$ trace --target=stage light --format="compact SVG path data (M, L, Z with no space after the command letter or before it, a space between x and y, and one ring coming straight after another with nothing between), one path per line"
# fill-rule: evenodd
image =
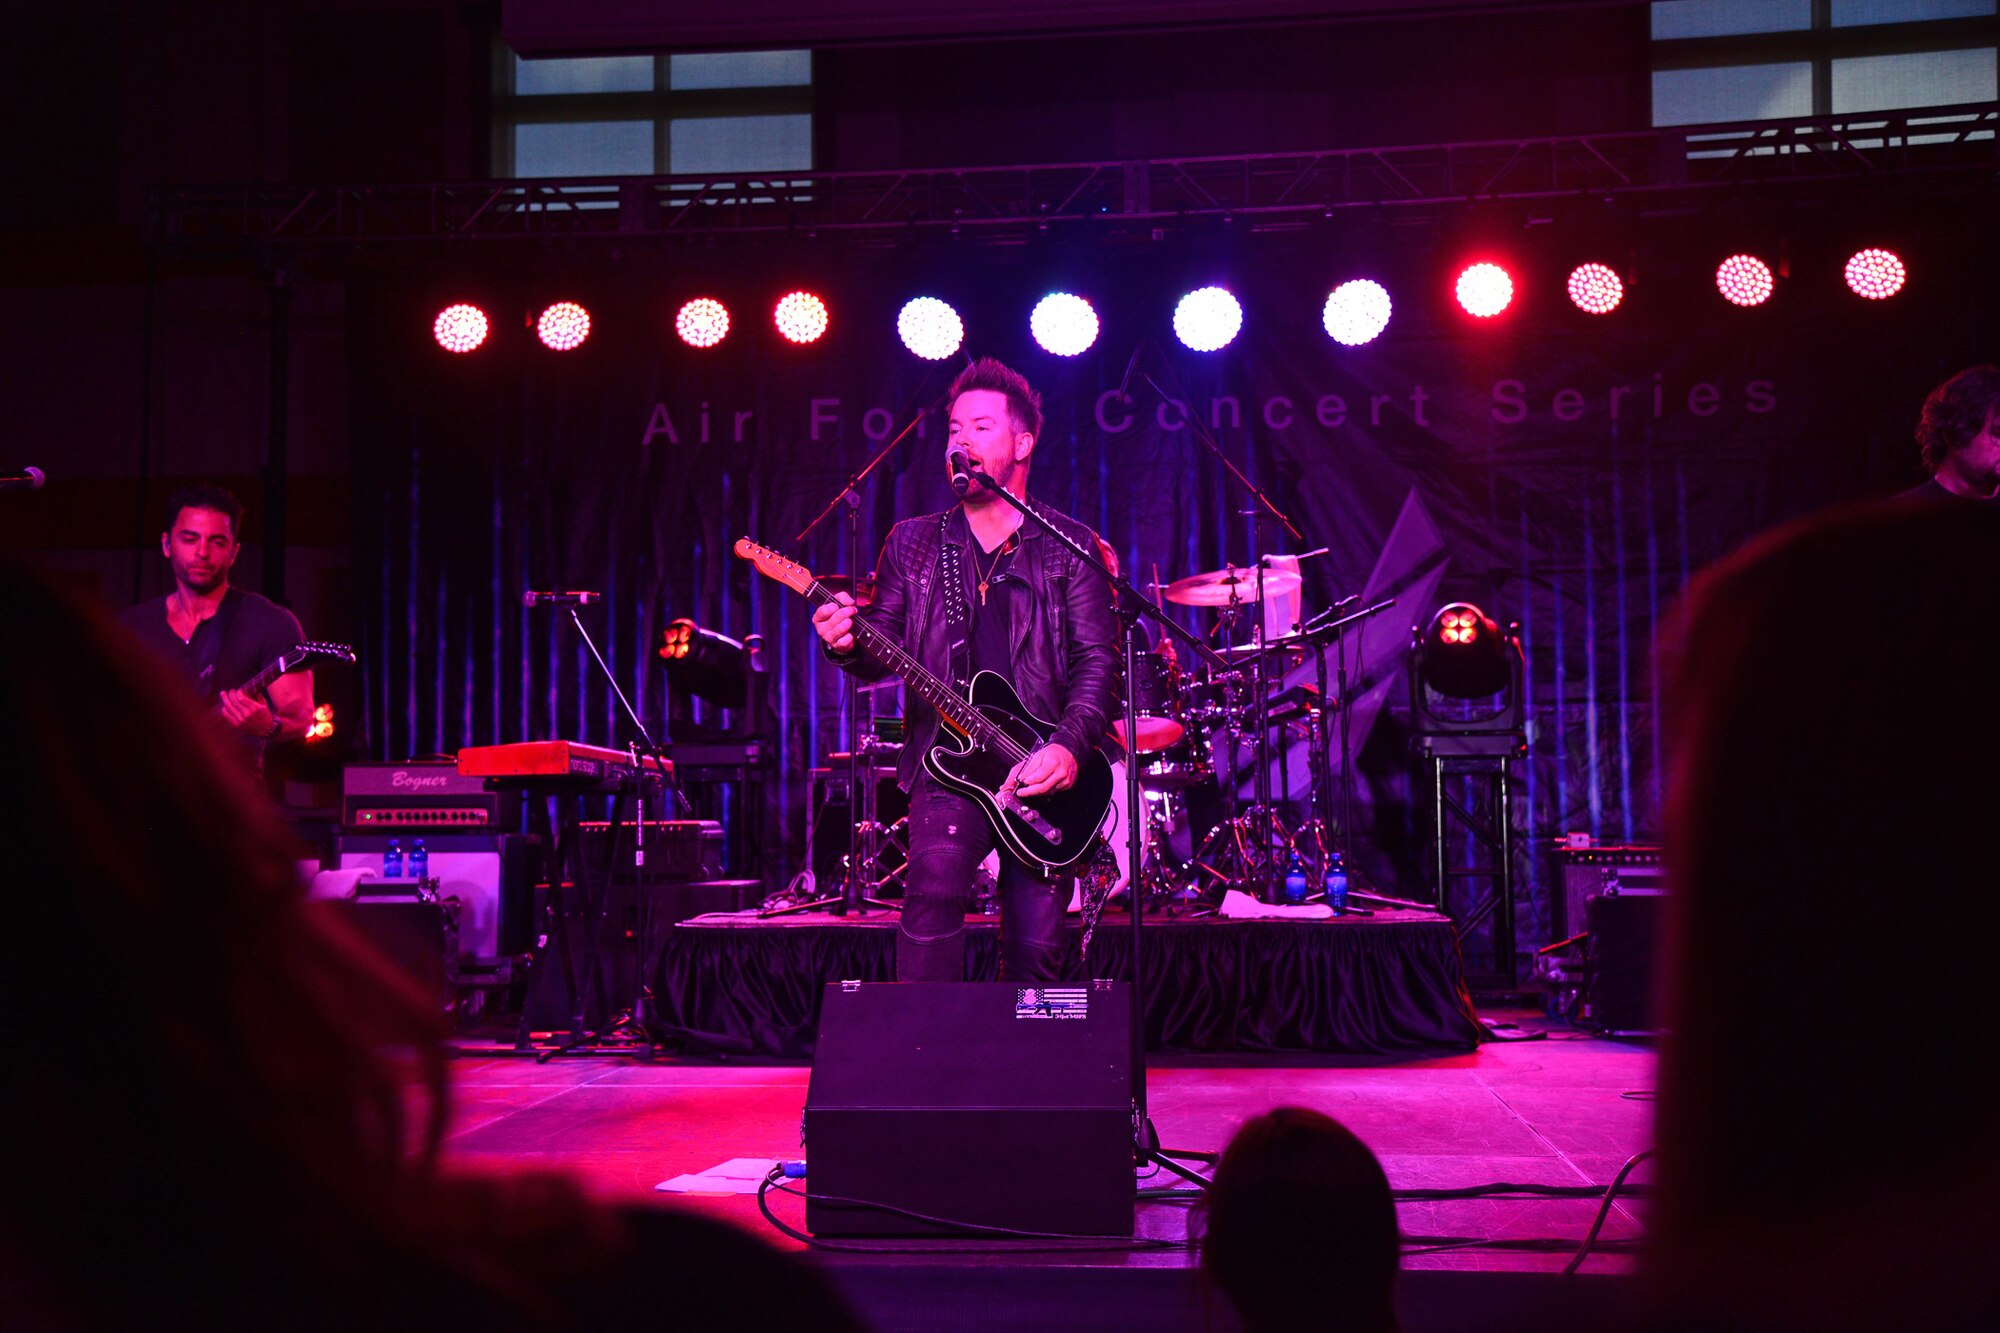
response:
M1587 262L1574 269L1568 279L1567 288L1570 298L1577 308L1588 314L1606 314L1616 309L1622 300L1623 291L1622 282L1615 270L1601 263Z
M934 297L918 297L907 302L900 311L897 322L898 333L906 348L915 355L926 360L941 360L956 353L964 341L964 329L959 314L947 303Z
M1342 283L1331 292L1324 306L1323 323L1327 333L1336 341L1348 346L1359 346L1369 342L1382 333L1391 317L1392 303L1389 294L1381 284L1369 279L1356 279Z
M1220 286L1207 286L1188 293L1178 304L1173 319L1176 336L1189 349L1200 352L1216 351L1232 342L1242 328L1243 314L1239 301L1229 292Z
M730 318L726 307L718 300L707 297L699 297L689 301L681 307L676 317L676 330L681 339L691 347L703 349L715 346L724 338L730 326Z
M537 336L546 347L556 351L571 350L581 345L589 335L591 323L589 314L583 306L574 302L564 301L552 304L542 311L536 326Z
M1850 289L1857 295L1870 300L1886 299L1898 293L1906 282L1907 272L1902 260L1894 252L1879 248L1867 248L1857 252L1848 259L1845 266L1845 280Z
M314 710L311 723L304 737L305 741L312 743L322 742L331 738L335 730L333 704L323 703L316 706Z
M1458 276L1455 289L1457 301L1467 313L1479 318L1489 318L1502 312L1511 304L1514 292L1512 279L1504 268L1488 261L1469 265Z
M783 337L796 344L807 344L816 341L826 333L829 325L829 313L826 304L817 296L805 291L794 291L781 298L774 311L774 319L778 330Z
M1734 254L1722 261L1716 272L1716 285L1722 296L1731 303L1744 308L1761 304L1770 297L1774 289L1774 279L1771 269L1761 260L1748 254Z
M1072 294L1059 292L1045 296L1035 307L1031 315L1031 331L1037 343L1052 354L1066 357L1078 355L1094 344L1099 332L1099 320L1088 300Z
M683 615L660 631L660 658L665 661L668 680L681 693L730 709L740 709L758 698L764 672L764 639L751 633L741 642L712 630L708 630Z
M1474 605L1461 602L1446 605L1436 613L1418 641L1419 673L1424 684L1438 693L1456 699L1485 699L1507 689L1512 676L1508 641L1494 621Z
M472 352L486 341L490 326L486 313L474 304L458 303L446 307L436 316L433 326L434 337L439 345L447 351L460 354Z

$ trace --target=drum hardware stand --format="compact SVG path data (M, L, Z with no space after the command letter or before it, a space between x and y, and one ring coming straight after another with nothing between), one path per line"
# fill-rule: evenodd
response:
M1228 664L1198 637L1166 617L1122 577L1110 571L1095 550L1088 551L985 473L973 470L967 483L979 485L1015 509L1023 518L1105 580L1113 595L1115 609L1122 625L1124 684L1124 734L1135 744L1138 736L1135 698L1140 617L1149 618L1213 666ZM1131 928L1131 1054L1134 1073L1133 1120L1137 1164L1158 1166L1206 1188L1208 1180L1175 1159L1210 1160L1206 1154L1178 1152L1160 1147L1148 1114L1145 1072L1144 1028L1147 996L1143 943L1143 893L1128 883L1128 910ZM1143 803L1137 762L1129 762L1124 795L1127 811L1128 864L1136 878L1144 864L1140 816ZM1128 758L1136 760L1136 750L1128 749Z
M900 904L870 897L868 876L879 854L876 844L876 800L871 747L878 743L872 733L873 696L867 700L870 716L866 725L861 717L863 691L859 678L850 672L843 672L847 702L851 830L841 894L759 912L764 917L825 909L836 915L865 912L867 908L899 909ZM848 512L848 566L855 579L854 599L858 607L862 562L859 532L860 486L929 414L944 404L949 388L909 418L905 426L876 451L793 540L800 547L836 508L844 504Z

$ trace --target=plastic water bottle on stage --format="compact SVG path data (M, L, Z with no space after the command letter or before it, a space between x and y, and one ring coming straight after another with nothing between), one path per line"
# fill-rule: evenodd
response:
M414 840L408 859L409 876L420 881L428 877L428 855L424 840L420 838Z
M400 840L391 838L388 843L383 855L383 865L382 874L384 879L395 879L402 878L404 873L403 856Z
M1333 852L1327 864L1323 885L1325 897L1335 916L1346 915L1349 885L1347 873L1340 853Z
M1304 903L1308 894L1308 880L1304 864L1296 848L1291 852L1283 883L1283 899L1286 904L1299 905Z

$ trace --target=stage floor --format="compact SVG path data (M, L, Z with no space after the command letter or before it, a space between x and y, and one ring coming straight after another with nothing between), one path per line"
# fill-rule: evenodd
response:
M1165 1147L1217 1151L1244 1118L1283 1103L1316 1107L1349 1124L1380 1156L1396 1189L1454 1188L1502 1182L1575 1186L1608 1183L1631 1154L1650 1146L1655 1057L1647 1045L1589 1038L1525 1013L1488 1011L1486 1017L1550 1030L1543 1040L1490 1042L1467 1054L1399 1060L1298 1056L1155 1056L1148 1066L1149 1110ZM459 1163L573 1170L608 1199L696 1209L737 1223L783 1248L801 1248L762 1220L753 1196L700 1197L657 1193L657 1183L738 1157L797 1158L809 1066L568 1056L547 1065L516 1056L466 1056L454 1062L454 1114L446 1152ZM1183 1250L1128 1252L820 1257L878 1328L984 1328L1052 1327L1224 1328L1205 1314ZM1407 1333L1477 1322L1483 1329L1582 1327L1630 1298L1626 1279L1554 1283L1568 1253L1453 1247L1407 1256L1402 1295ZM1599 1205L1591 1200L1517 1197L1398 1203L1404 1235L1469 1240L1582 1240ZM1185 1240L1189 1211L1185 1203L1141 1202L1140 1235ZM1644 1200L1621 1199L1613 1207L1601 1238L1628 1244L1639 1236ZM1627 1274L1628 1252L1592 1255L1584 1274ZM803 1230L803 1201L778 1196L773 1211ZM1648 1162L1631 1179L1647 1182Z

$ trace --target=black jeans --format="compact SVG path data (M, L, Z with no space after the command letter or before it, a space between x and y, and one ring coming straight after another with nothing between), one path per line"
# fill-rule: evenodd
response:
M983 808L922 772L913 786L909 819L909 863L897 941L897 978L901 981L957 981L965 979L965 914L971 902L974 872L997 842ZM998 885L1001 902L1000 978L1030 987L1059 981L1063 918L1070 894L1070 881L1045 882L1001 845Z

